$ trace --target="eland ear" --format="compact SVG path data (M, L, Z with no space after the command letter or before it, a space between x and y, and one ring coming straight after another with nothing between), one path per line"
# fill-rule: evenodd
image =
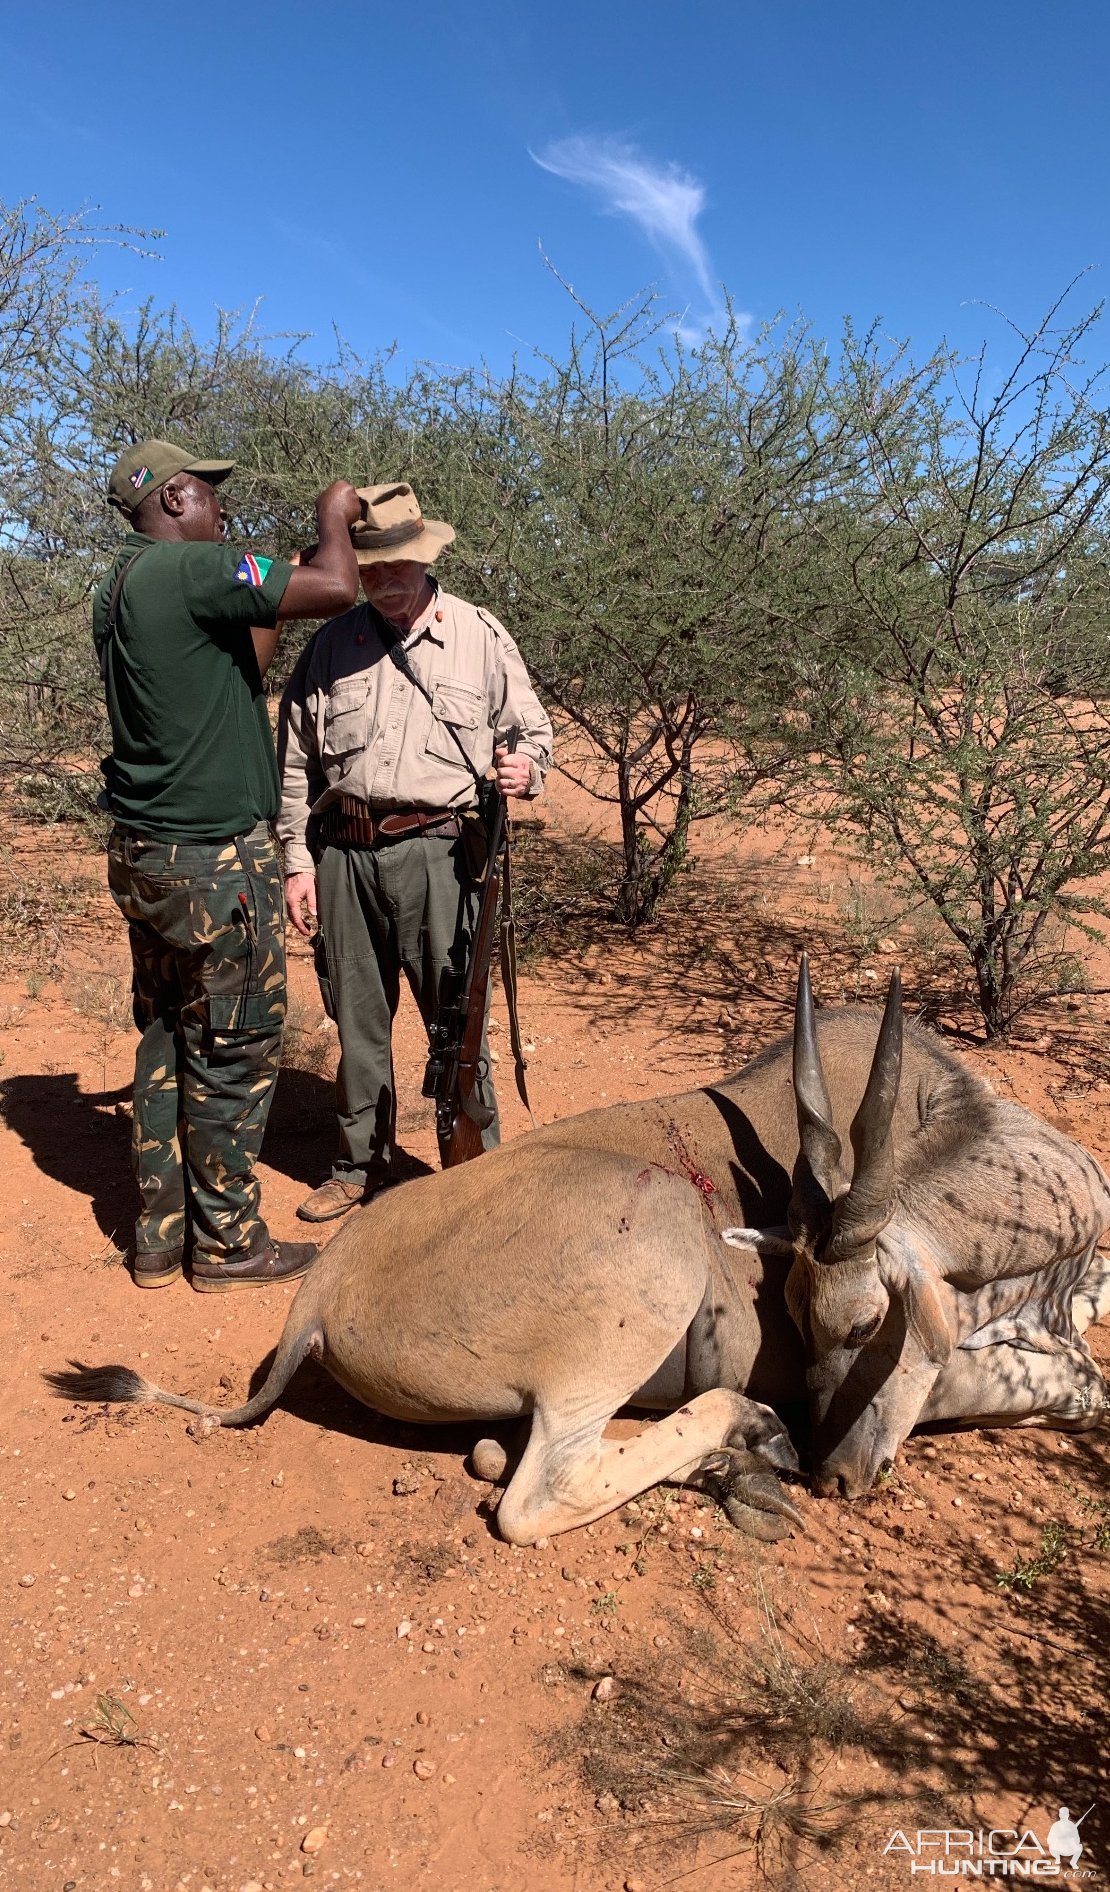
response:
M794 1254L794 1245L789 1228L783 1224L768 1228L759 1228L743 1226L727 1227L720 1232L721 1241L731 1247L752 1249L761 1256L783 1257Z
M802 1338L806 1339L808 1332L808 1311L811 1292L811 1264L808 1256L798 1255L788 1273L784 1286L784 1296L789 1313Z
M947 1311L938 1273L933 1265L908 1243L901 1243L892 1255L889 1250L882 1257L881 1273L891 1295L903 1305L908 1332L915 1338L929 1360L939 1368L946 1364L958 1342L958 1335Z
M945 1365L954 1350L956 1339L948 1320L942 1299L935 1284L927 1276L911 1282L907 1288L907 1311L909 1326L931 1362L938 1367Z

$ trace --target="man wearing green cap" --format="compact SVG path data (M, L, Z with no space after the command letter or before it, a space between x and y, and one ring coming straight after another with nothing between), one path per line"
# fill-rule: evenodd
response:
M328 616L352 605L359 572L349 530L361 510L353 486L338 480L317 499L318 549L299 567L224 544L225 519L216 490L235 463L201 459L169 441L147 440L121 454L109 479L109 500L131 527L93 601L93 628L113 734L104 799L115 820L108 848L109 887L130 928L135 1020L141 1035L135 1071L133 1161L140 1197L133 1276L140 1287L161 1287L179 1278L189 1249L194 1287L206 1291L292 1279L308 1270L316 1247L273 1243L261 1214L254 1170L277 1074L285 1003L282 877L269 827L279 806L278 777L262 679L275 651L281 619Z

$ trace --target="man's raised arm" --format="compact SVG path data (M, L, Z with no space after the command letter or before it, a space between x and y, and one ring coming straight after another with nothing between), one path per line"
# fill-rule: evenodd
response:
M361 504L351 483L338 479L315 500L318 541L310 562L295 566L278 607L275 626L253 628L252 637L260 672L264 676L275 654L281 621L299 618L326 618L342 613L354 604L358 591L358 565L350 537L350 528L360 516Z

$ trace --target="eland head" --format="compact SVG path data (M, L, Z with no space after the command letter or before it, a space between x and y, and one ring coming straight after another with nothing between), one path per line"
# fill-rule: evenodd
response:
M894 971L863 1096L851 1124L852 1170L847 1181L820 1052L807 961L803 955L797 992L793 1049L793 1081L800 1141L788 1214L794 1257L786 1285L787 1303L806 1346L806 1374L813 1426L814 1473L818 1488L854 1496L869 1488L909 1433L955 1343L941 1284L913 1235L899 1224L893 1128L902 1064L901 980Z

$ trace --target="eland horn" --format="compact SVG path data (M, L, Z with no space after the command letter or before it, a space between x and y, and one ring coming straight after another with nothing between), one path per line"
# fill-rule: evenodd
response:
M832 1125L832 1110L818 1045L807 953L802 953L796 997L793 1043L793 1078L800 1146L793 1174L793 1189L788 1215L789 1226L797 1239L812 1253L821 1234L827 1228L842 1145Z
M851 1187L835 1208L832 1232L825 1258L831 1262L844 1260L873 1242L892 1216L894 1199L894 1149L892 1128L900 1081L903 1037L901 980L897 968L892 976L865 1093L851 1125L850 1136L855 1159Z

